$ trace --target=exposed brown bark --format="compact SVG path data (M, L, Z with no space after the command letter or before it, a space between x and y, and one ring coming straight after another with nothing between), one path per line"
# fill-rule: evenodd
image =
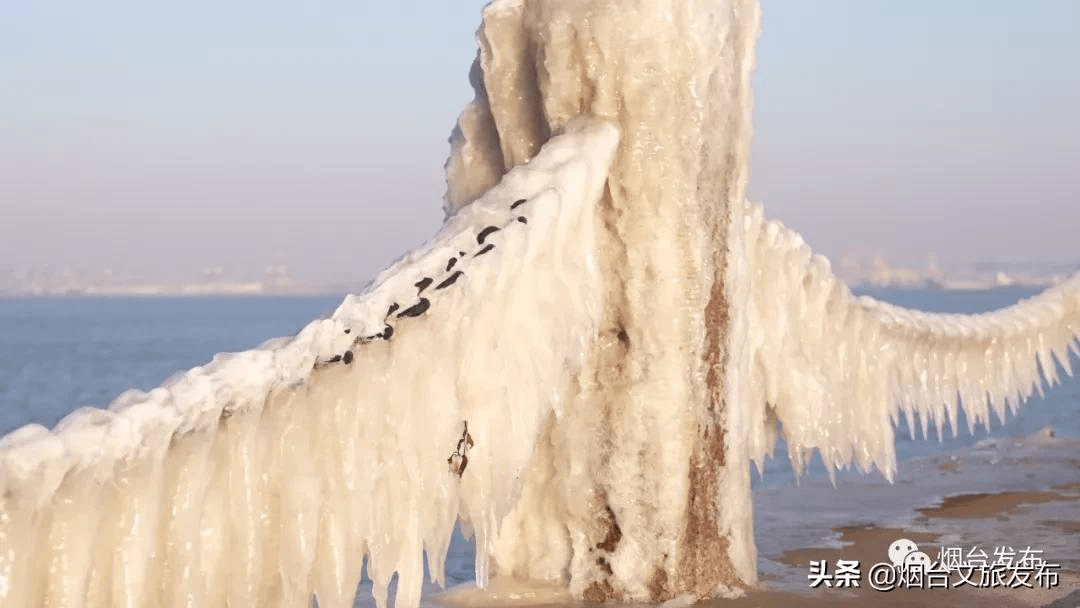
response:
M720 490L719 476L725 464L725 411L723 370L727 363L728 354L724 338L727 333L729 317L728 303L723 290L723 279L726 268L726 255L721 255L716 277L712 286L708 304L705 309L706 345L704 352L708 393L708 426L702 427L697 453L692 457L689 470L690 486L685 528L682 543L683 550L678 571L680 578L679 591L703 598L709 597L719 581L729 582L738 580L728 554L728 539L719 535L719 514L716 500ZM659 601L671 597L653 596L652 600Z

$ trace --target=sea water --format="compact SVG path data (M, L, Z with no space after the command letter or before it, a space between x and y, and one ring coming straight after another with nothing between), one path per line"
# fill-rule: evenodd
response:
M325 296L267 297L47 297L0 299L0 437L22 425L35 422L51 428L63 416L80 406L106 407L119 394L129 388L153 389L175 372L207 363L216 353L249 350L267 339L294 334L310 321L332 311L341 301L342 295Z
M32 422L51 426L76 407L87 405L105 407L126 388L152 389L173 373L207 362L215 353L246 350L272 337L291 335L311 320L331 312L342 299L336 296L106 298L102 297L45 297L0 300L0 435ZM1049 426L1060 437L1080 437L1080 379L1064 377L1062 384L1023 405L1018 416L1011 416L1003 423L995 419L989 430L977 426L974 435L969 433L962 412L956 437L948 429L940 442L934 433L925 441L917 430L914 441L902 420L896 436L900 476L926 458L970 448L981 440L1026 435ZM874 289L860 292L898 305L936 312L975 313L1010 305L1039 291L1033 288L1018 287L979 291L957 291ZM795 496L794 492L772 493L794 483L794 475L781 444L761 476L755 474L756 516L760 521L781 515L783 506L757 497ZM447 557L447 582L453 585L473 580L473 547L456 532ZM865 517L865 507L838 500L830 515L840 522ZM827 478L819 459L799 482L808 487ZM774 544L767 526L757 531L763 554ZM861 474L849 472L838 475L838 485L861 484ZM359 605L370 604L370 594L363 588L357 599ZM428 582L425 596L435 588Z

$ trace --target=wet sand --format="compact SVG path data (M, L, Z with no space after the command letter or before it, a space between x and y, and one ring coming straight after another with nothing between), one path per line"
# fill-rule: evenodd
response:
M1024 505L1063 500L1071 500L1073 496L1054 491L1028 491L1026 492L1003 492L995 494L980 493L948 496L937 506L917 509L926 517L958 518L973 518L998 517L1015 512Z
M741 598L696 604L705 608L869 607L947 607L951 608L1028 607L1076 608L1080 602L1080 520L1033 520L1031 506L1058 501L1062 516L1080 517L1080 491L1074 483L1060 491L1038 491L971 494L946 497L939 505L917 509L919 526L899 527L881 527L873 525L840 526L834 529L841 546L808 547L787 549L775 557L778 562L807 576L810 560L827 560L832 566L838 559L859 560L864 576L859 589L810 588L807 580L800 581L803 591L776 589L791 586L776 577L762 577L762 587ZM1058 565L1058 585L1049 589L1036 585L1029 589L955 587L957 577L953 576L948 589L900 589L884 592L873 589L864 578L869 565L887 561L886 550L892 542L901 538L912 540L928 553L935 554L946 538L973 537L985 522L978 520L991 520L1020 527L1041 526L1046 534L1070 534L1078 550L1060 559L1047 557L1047 561ZM613 604L512 602L503 596L500 601L462 602L467 605L552 607L583 606L601 608ZM938 528L938 533L927 532L924 528ZM669 608L680 604L676 601L669 604Z
M754 593L742 600L715 603L724 607L775 606L948 606L955 608L990 606L1044 606L1080 588L1080 569L1076 559L1046 559L1062 567L1054 570L1058 573L1058 585L1046 588L1031 580L1034 588L974 588L969 585L957 586L960 577L951 575L948 589L895 589L885 592L873 589L865 579L868 564L888 561L883 551L896 539L905 538L915 541L920 548L934 557L944 534L933 534L913 529L852 526L836 530L845 546L841 548L802 548L785 551L779 558L780 562L808 573L810 560L828 560L832 566L839 559L858 560L863 566L863 579L859 590L816 588L801 593L765 591ZM1008 512L1008 507L998 509L992 500L984 514L974 515L969 507L960 518L997 518ZM1002 505L1025 504L1017 493L1004 493L992 499L1002 498ZM1072 510L1080 511L1080 498L1072 497ZM1036 501L1043 499L1038 493L1032 493L1031 500ZM949 528L949 533L957 533L957 528ZM937 507L947 512L948 507ZM947 513L941 517L955 516ZM1075 605L1080 606L1080 596Z
M954 608L985 606L1051 606L1062 608L1080 607L1080 440L1054 438L1048 430L1025 438L987 442L957 453L914 462L903 468L895 484L870 479L841 481L834 490L818 484L767 490L758 498L765 501L802 500L803 512L819 514L806 524L812 529L829 502L845 504L845 509L832 515L855 520L832 526L820 537L823 542L785 544L783 530L777 539L759 528L760 557L763 589L738 600L710 602L712 606L738 608L754 606L947 606ZM1042 550L1041 558L1058 568L1047 568L1057 574L1057 586L1050 587L1030 578L1031 588L957 586L961 578L953 572L946 588L895 589L884 593L871 587L866 577L872 564L888 562L888 546L898 539L912 540L935 561L941 547L961 547L965 553L977 546L993 561L995 547ZM862 577L859 589L809 588L810 560L827 560L832 573L838 559L859 560ZM795 511L781 510L782 518Z

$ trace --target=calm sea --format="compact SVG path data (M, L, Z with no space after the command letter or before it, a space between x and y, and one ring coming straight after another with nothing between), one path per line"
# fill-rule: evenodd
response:
M310 321L334 310L343 297L232 297L142 298L54 297L0 300L0 435L32 421L52 427L60 418L81 405L105 406L128 388L153 389L175 372L206 363L218 352L241 351L255 346L271 338L294 334Z

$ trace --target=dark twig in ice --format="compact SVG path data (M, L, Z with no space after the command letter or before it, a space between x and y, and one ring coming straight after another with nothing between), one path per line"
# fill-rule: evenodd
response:
M456 449L447 460L450 472L461 477L468 463L467 451L474 446L474 442L468 430L467 421L463 421L464 429L461 438L458 443Z
M439 283L435 288L435 290L441 290L452 285L456 282L458 278L464 274L462 271L459 270L454 272L451 276Z
M404 310L396 316L398 318L413 317L417 317L427 311L430 305L430 301L426 298L420 298L418 303Z
M485 239L491 234L500 230L497 226L488 226L481 231L477 236L478 244L484 244Z

